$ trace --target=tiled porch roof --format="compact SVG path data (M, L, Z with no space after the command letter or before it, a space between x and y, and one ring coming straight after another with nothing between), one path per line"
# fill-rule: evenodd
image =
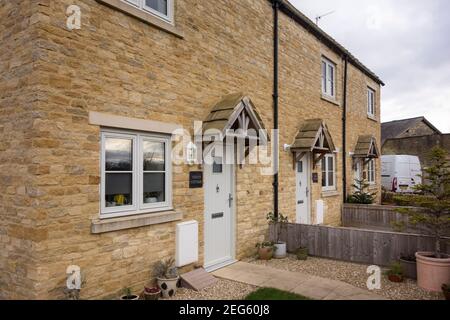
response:
M335 151L335 146L333 142L332 138L327 127L325 123L322 119L311 119L313 120L308 120L303 123L296 137L294 142L291 146L291 151L296 152L310 152L327 153L331 153Z
M354 155L355 158L378 158L380 157L380 153L378 148L376 138L373 136L369 135L365 135L359 137L357 144L355 148Z

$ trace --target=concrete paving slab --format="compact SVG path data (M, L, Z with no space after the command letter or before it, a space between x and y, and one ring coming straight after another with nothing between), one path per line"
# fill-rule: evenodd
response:
M218 270L212 273L216 277L261 287L268 287L299 294L312 299L320 300L324 299L329 300L386 300L385 298L376 294L340 281L314 276L299 272L294 272L241 262L238 262L234 264Z

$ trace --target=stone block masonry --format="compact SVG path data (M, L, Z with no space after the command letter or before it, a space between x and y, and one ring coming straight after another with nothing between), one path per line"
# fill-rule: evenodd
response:
M156 261L175 255L175 222L98 234L91 234L91 222L99 218L100 146L100 127L89 124L89 112L98 112L132 118L179 124L192 131L193 121L205 119L214 103L228 93L243 92L253 100L267 128L272 128L273 44L272 7L267 0L215 1L176 0L175 24L185 38L180 38L94 0L77 0L82 13L81 30L68 31L66 27L66 9L73 1L3 1L0 5L0 93L0 215L0 299L62 299L68 265L75 264L80 266L87 280L80 298L95 299L117 297L125 286L139 291L151 278L151 267ZM312 201L323 199L326 207L325 224L339 225L342 206L342 121L343 62L341 57L283 13L280 17L280 145L292 142L303 120L317 118L325 120L339 152L337 159L337 193L323 198L320 184L313 184ZM269 236L265 215L272 210L272 177L260 175L258 166L245 166L236 170L237 221L236 259L255 254L254 244ZM376 89L378 108L380 104L380 87L358 69L350 65L349 80L349 112L348 145L352 149L361 133L380 136L379 112L376 121L367 119L366 104L367 85ZM174 166L173 171L173 207L183 214L183 220L197 220L200 224L200 265L203 261L204 189L189 189L189 166ZM295 190L296 186L291 154L280 150L280 209L294 221L296 212ZM321 58L323 54L337 65L337 103L331 103L321 98ZM316 170L321 182L321 169Z

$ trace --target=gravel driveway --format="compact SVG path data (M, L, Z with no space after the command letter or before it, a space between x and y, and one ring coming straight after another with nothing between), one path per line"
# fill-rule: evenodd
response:
M268 266L274 268L278 268L284 270L303 272L316 276L342 281L360 288L368 290L366 284L369 275L366 272L368 266L359 264L337 261L333 260L309 257L307 261L298 261L295 256L289 256L287 259L279 260L264 261L252 259L245 260L245 262ZM382 276L382 289L374 292L393 300L438 300L443 299L442 293L430 293L425 291L418 287L415 281L407 279L404 283L397 284L389 281L385 275Z
M205 289L199 292L182 288L177 292L176 296L171 299L174 300L242 300L249 294L257 290L257 287L228 280L218 279L218 282L213 286Z

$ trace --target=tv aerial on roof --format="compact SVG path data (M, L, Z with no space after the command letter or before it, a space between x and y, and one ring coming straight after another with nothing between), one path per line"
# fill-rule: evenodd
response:
M324 14L316 16L315 21L316 19L316 25L319 26L319 23L321 19L332 14L336 12L335 10L328 12Z

